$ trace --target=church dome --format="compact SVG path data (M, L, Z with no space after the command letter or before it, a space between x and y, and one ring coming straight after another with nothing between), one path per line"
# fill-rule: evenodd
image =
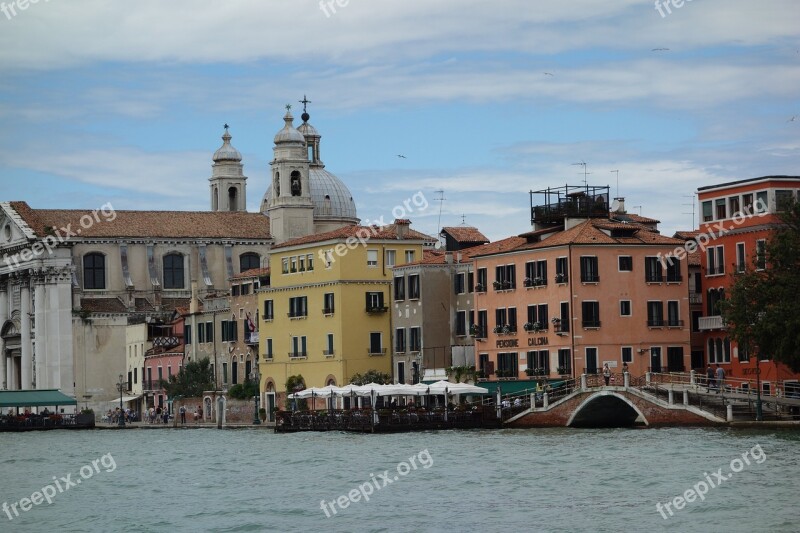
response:
M274 144L280 144L288 142L297 142L305 144L306 141L304 136L293 125L293 117L290 111L288 111L284 117L285 125L275 136L274 139Z
M300 126L298 126L297 130L306 137L320 137L320 135L316 129L312 125L307 122L303 122ZM306 113L304 116L308 116Z
M228 131L228 126L225 124L225 132L222 137L223 141L223 145L214 153L213 158L214 162L225 161L234 161L239 162L242 160L242 156L240 152L232 146L230 142L232 138Z
M309 170L309 188L314 208L313 213L314 220L335 219L350 219L353 223L357 223L358 219L354 200L349 189L338 177L319 166L312 166ZM272 186L269 186L262 200L262 212L267 213L266 209L269 205L272 198Z

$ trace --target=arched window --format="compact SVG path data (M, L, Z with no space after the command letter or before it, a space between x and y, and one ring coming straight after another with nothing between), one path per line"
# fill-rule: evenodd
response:
M89 253L84 256L83 261L83 273L84 289L105 289L105 256L100 253Z
M255 269L260 267L260 257L257 253L250 252L239 255L240 263L240 273L251 269Z
M301 184L301 177L299 171L293 171L291 174L291 196L301 196L302 191Z
M238 199L238 189L235 187L230 187L228 191L229 203L229 211L238 211L237 205Z
M163 266L164 288L167 289L181 289L185 288L184 275L184 259L183 255L176 253L171 253L163 257Z
M274 196L276 198L280 196L280 176L279 172L275 172L274 185L274 193L273 198Z
M215 185L212 190L212 211L217 211L218 209L218 203L219 197L218 199L219 194L218 189Z
M724 362L729 363L731 359L731 342L729 337L725 337L724 342Z
M715 342L716 344L715 353L716 351L716 359L717 363L725 362L724 361L723 342L721 338L717 338Z

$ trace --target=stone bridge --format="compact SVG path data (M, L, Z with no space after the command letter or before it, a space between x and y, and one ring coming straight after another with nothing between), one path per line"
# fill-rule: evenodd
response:
M543 407L528 408L504 420L504 426L518 428L531 427L628 427L639 425L652 427L665 426L699 426L725 424L726 420L712 413L687 403L666 401L654 395L632 387L614 386L604 386L587 389L578 389L564 397ZM676 399L681 400L680 393Z

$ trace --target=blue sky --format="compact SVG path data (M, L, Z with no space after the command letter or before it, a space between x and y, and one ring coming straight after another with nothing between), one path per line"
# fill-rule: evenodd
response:
M312 123L322 134L321 154L327 169L340 177L352 190L362 219L390 219L392 209L422 190L430 205L426 211L410 213L415 228L434 234L440 217L436 190L444 190L441 225L470 223L494 240L529 230L529 190L583 182L583 168L572 163L586 161L589 184L610 185L616 195L616 173L628 210L660 219L663 233L692 228L692 194L700 186L771 174L800 174L800 8L796 1L689 0L662 16L651 1L415 0L340 0L322 10L319 1L191 0L119 2L84 0L42 0L0 15L0 200L25 200L35 208L95 208L109 201L118 209L208 209L211 155L221 144L222 125L229 122L234 145L243 153L250 211L257 210L266 187L273 136L281 127L285 104L291 103L299 125L300 101L307 94Z

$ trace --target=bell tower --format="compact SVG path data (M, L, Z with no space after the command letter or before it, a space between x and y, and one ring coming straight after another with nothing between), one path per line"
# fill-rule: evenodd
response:
M271 164L272 194L266 210L270 220L270 229L276 243L312 234L314 230L313 219L314 208L309 183L309 162L305 137L293 125L293 117L291 113L291 105L286 105L285 126L275 135L274 158Z
M247 177L243 175L242 154L232 146L230 142L232 138L228 130L229 126L224 124L223 144L213 155L212 176L209 180L210 188L211 211L246 211L246 183Z

